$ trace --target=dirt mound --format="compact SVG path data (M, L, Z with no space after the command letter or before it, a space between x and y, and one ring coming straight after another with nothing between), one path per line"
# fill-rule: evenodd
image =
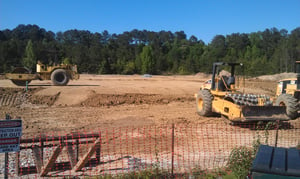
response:
M211 75L209 74L204 73L200 72L196 74L195 73L195 77L197 77L205 79L211 78Z
M60 95L60 92L56 93L58 94L52 95L32 95L29 97L29 101L31 104L42 105L52 106L56 101Z
M103 94L91 93L87 99L82 102L78 104L66 104L63 106L73 106L96 107L107 106L128 105L133 104L137 105L146 104L168 104L172 102L183 102L192 101L195 99L191 96L167 96L156 94L143 94L137 93L115 94ZM2 89L6 92L0 94L0 106L19 106L26 103L26 107L43 106L61 106L56 104L62 97L61 92L54 94L42 95L38 95L33 91L26 93L20 89ZM22 96L22 100L18 99Z
M200 72L196 74L195 73L195 77L197 77L205 79L209 79L213 76L210 74L208 74ZM224 70L220 71L219 75L224 76L230 76L230 72L226 71L227 70Z
M279 74L269 75L265 75L253 78L253 79L257 79L267 81L277 81L288 78L296 78L296 73L281 73Z
M228 76L228 78L231 74L231 73L225 70L221 70L219 73L219 76Z
M167 104L175 101L180 102L193 101L194 99L193 97L189 96L178 97L170 96L166 96L155 94L144 94L128 93L126 94L94 94L92 95L86 100L79 105L84 106L94 107L99 106L113 106L125 104L133 104L137 105L144 104Z

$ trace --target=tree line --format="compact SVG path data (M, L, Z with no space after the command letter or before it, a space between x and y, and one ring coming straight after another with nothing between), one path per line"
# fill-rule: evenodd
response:
M64 32L56 32L48 31L36 25L20 25L11 30L8 29L0 31L0 73L10 72L14 66L26 66L34 71L35 64L38 60L45 64L50 64L69 63L78 65L79 72L83 73L104 74L188 74L194 74L200 72L210 73L212 69L212 63L217 61L245 63L245 74L252 76L285 72L290 72L294 70L294 61L300 60L300 26L289 33L286 29L281 29L273 28L251 33L233 33L229 35L216 35L208 45L193 35L188 38L184 31L171 32L169 31L161 31L157 32L135 29L129 32L125 32L121 34L111 34L107 31L92 33L86 30L68 30Z

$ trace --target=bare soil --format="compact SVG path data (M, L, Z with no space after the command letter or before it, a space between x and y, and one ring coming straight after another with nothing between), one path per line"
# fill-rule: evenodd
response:
M23 134L26 136L34 136L40 133L50 133L55 132L68 133L76 131L88 131L100 128L108 128L126 126L137 127L149 125L158 125L176 123L201 123L208 120L211 121L220 122L219 118L209 118L201 117L196 114L194 95L205 80L209 79L209 76L204 74L199 74L192 76L152 76L150 79L139 75L126 76L116 75L81 75L80 80L70 82L68 86L52 86L50 81L31 81L27 95L27 100L18 105L0 105L0 118L4 118L6 112L13 117L22 117L24 127ZM276 81L265 81L256 79L246 81L247 88L242 88L246 93L262 94L266 94L270 96L274 96L276 87ZM5 95L14 94L25 94L24 87L17 87L8 80L0 80L0 97Z
M198 92L200 86L211 76L199 73L193 76L159 76L145 77L138 75L127 76L115 75L82 75L78 81L71 81L68 86L52 86L50 81L32 81L26 93L24 87L16 87L12 82L4 79L0 80L0 119L4 119L5 114L9 114L14 118L21 118L23 122L23 138L37 137L43 134L50 135L64 135L74 132L80 132L87 133L103 131L102 135L103 141L101 147L102 161L115 161L116 164L109 162L99 166L109 172L114 171L132 158L139 158L153 163L155 157L159 157L163 168L168 168L171 154L170 148L171 144L171 124L176 123L175 136L175 156L176 166L179 170L197 165L201 165L204 169L224 165L232 148L238 145L251 146L257 131L237 126L228 126L221 117L202 117L197 114L194 94ZM247 93L275 96L276 81L263 80L255 78L246 80L245 87L240 89ZM277 146L296 146L299 142L299 130L288 126L280 135ZM276 130L271 130L269 136L269 142L274 144ZM300 122L298 118L290 125L298 127Z

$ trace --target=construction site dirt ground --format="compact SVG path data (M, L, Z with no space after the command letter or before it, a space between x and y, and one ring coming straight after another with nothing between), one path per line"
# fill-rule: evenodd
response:
M224 166L233 147L238 146L251 146L257 134L256 130L239 126L230 126L222 117L201 117L196 112L196 105L194 94L198 92L200 87L206 80L210 79L209 75L199 73L195 75L183 76L152 76L130 75L126 76L118 75L81 75L79 80L70 82L67 86L52 86L51 81L32 81L25 94L25 87L17 87L11 81L0 78L0 119L4 119L7 113L13 118L21 118L23 122L22 138L28 138L44 136L64 136L71 133L101 133L102 140L101 149L101 160L105 162L95 168L95 175L101 173L120 172L116 169L122 168L122 173L125 165L129 164L131 159L136 159L147 161L152 166L158 156L162 169L171 167L172 124L175 124L175 147L174 156L176 172L183 173L196 166L207 168L218 168ZM258 94L275 95L277 79L265 80L256 77L245 81L246 88L240 89L246 93ZM294 121L279 133L278 146L293 147L299 145L299 133L300 119ZM274 144L276 137L276 130L271 130L268 139L269 143ZM21 157L28 154L24 150L20 159L29 157ZM83 144L82 150L86 151L88 147ZM264 132L262 129L259 133L263 136Z
M23 121L23 136L37 136L42 133L49 133L58 132L62 134L81 131L92 131L100 129L105 129L123 127L139 127L153 125L183 124L204 123L208 121L211 123L221 123L225 121L218 117L212 117L208 118L197 115L194 96L198 91L203 82L211 77L207 75L203 74L184 76L156 76L146 77L139 75L130 75L126 76L118 75L93 75L83 74L78 81L72 81L66 86L52 86L50 81L41 81L35 80L30 83L26 98L21 105L0 105L0 118L3 119L5 114L9 114L14 118L20 117ZM258 79L246 80L244 90L246 93L261 94L266 94L270 96L274 96L276 88L276 81L266 81ZM0 79L0 95L11 94L24 92L24 87L17 87L11 81L4 79Z

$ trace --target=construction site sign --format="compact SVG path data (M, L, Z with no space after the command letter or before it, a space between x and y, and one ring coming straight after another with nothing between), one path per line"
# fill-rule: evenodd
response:
M20 147L20 138L22 135L22 120L18 119L16 120L0 120L0 153L8 152L12 152L19 151Z

